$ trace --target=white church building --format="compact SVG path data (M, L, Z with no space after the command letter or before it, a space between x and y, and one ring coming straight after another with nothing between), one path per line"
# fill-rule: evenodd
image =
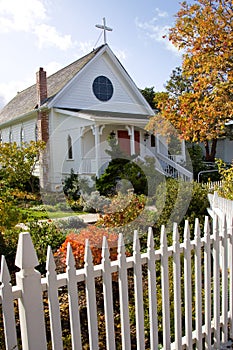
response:
M36 75L36 83L16 95L0 112L0 142L21 142L42 139L47 143L47 150L40 167L40 177L41 187L55 189L61 184L64 177L70 174L71 169L82 176L101 175L109 162L110 158L105 151L108 147L107 140L110 134L117 138L119 145L126 154L132 155L136 154L143 160L147 155L156 157L157 166L165 173L182 177L190 180L193 175L177 163L175 159L168 155L168 151L161 139L147 133L144 129L150 117L155 114L135 84L107 44L105 44L50 76L46 77L46 73L41 67ZM185 157L183 151L180 158Z

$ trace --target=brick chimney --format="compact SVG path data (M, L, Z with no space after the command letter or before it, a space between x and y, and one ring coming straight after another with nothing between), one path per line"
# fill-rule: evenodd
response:
M43 68L40 68L38 72L36 74L36 78L37 94L37 98L38 106L41 106L43 103L47 98L47 82L46 71L43 70Z
M38 108L38 116L37 120L38 134L38 139L44 141L47 146L45 150L41 152L40 157L40 184L41 188L45 189L49 187L49 157L50 159L49 150L49 113L47 109L40 109L40 108L46 100L48 96L47 93L47 82L46 71L43 70L43 68L40 68L36 75L37 102Z

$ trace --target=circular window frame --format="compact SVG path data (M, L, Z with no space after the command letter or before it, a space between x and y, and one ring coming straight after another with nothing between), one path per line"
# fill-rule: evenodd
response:
M103 75L100 75L95 78L92 85L92 90L95 96L98 100L102 102L106 102L110 100L112 98L114 90L113 85L110 79Z

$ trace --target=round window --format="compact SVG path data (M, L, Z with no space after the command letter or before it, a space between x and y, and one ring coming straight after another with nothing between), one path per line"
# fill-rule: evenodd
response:
M103 76L98 76L94 81L92 86L94 95L101 101L106 101L110 100L113 94L113 86L111 82L107 77Z

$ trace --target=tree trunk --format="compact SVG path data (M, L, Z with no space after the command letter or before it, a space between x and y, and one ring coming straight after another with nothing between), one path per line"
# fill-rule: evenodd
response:
M208 162L214 162L215 160L216 151L217 145L217 140L216 138L212 140L211 146L210 148L209 142L208 140L204 141L205 151L206 151L205 160Z

